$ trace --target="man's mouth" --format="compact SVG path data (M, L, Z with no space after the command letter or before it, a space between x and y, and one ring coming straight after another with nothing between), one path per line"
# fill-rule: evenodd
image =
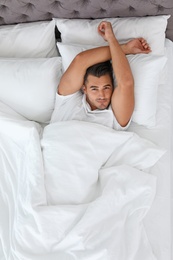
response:
M97 102L106 102L108 100L106 99L97 99Z

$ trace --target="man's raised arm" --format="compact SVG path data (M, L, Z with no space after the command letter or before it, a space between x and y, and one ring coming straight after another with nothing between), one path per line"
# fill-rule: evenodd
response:
M112 109L117 120L121 126L126 126L130 119L133 112L134 106L134 82L133 77L130 66L126 57L113 32L112 28L111 23L107 22L102 22L99 26L98 30L99 30L100 35L108 42L110 49L111 56L112 60L113 70L116 77L117 86L114 90L112 97L111 102Z
M87 68L95 64L106 61L111 59L110 47L108 46L103 46L105 47L92 48L94 49L87 50L78 54L73 60L66 71L65 72L62 77L57 91L61 95L67 95L72 94L76 92L82 88L84 76ZM150 52L150 48L146 42L143 38L138 38L125 43L127 44L120 45L122 50L124 54L148 53Z

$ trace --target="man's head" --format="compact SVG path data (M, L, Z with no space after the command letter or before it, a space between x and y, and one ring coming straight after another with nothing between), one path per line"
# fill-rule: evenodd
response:
M105 62L99 63L92 66L87 69L84 77L84 81L83 90L86 95L86 99L89 104L90 105L92 110L99 109L104 110L102 109L106 109L109 105L111 101L111 97L113 92L113 73L112 66L109 60Z

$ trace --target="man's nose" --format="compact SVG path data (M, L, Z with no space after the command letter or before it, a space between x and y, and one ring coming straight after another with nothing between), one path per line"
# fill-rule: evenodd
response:
M104 98L105 97L105 93L104 90L99 90L99 96L100 98Z

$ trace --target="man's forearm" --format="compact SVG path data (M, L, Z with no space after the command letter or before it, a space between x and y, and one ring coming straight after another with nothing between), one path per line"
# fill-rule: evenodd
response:
M122 85L126 85L126 82L127 84L129 80L132 81L133 81L133 77L132 75L130 66L128 61L125 55L127 50L125 45L120 45L115 37L111 37L113 38L109 41L110 54L111 54L113 69L116 76L117 81L122 83Z
M85 63L85 67L87 68L95 64L109 60L113 57L111 57L110 47L108 46L103 46L99 47L87 50L79 54L79 57L80 55L82 61ZM128 54L128 50L127 49L126 44L121 44L120 46L122 50L125 55Z
M80 61L80 65L84 68L86 69L91 66L98 63L106 61L111 59L111 55L109 46L102 46L100 47L99 47L87 50L82 52L77 55Z

